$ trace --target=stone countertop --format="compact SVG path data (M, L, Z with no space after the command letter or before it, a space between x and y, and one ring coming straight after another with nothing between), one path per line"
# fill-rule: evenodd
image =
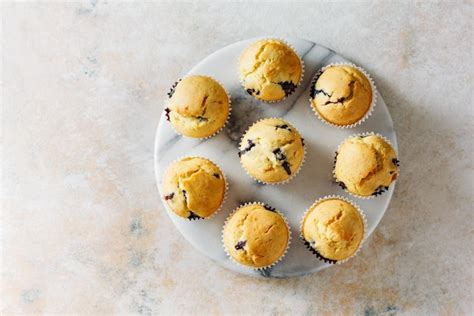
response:
M471 314L473 309L473 159L473 25L473 5L471 1L444 3L387 3L225 4L120 3L95 0L71 3L2 3L2 252L1 313L70 313L93 314L119 313L168 314L354 314L377 315L408 314ZM294 36L310 39L336 51L366 68L373 76L389 108L397 131L402 166L394 197L385 217L358 256L349 262L312 275L290 279L255 279L227 271L193 249L176 230L160 203L153 171L153 142L163 100L170 85L209 53L236 41L261 35Z

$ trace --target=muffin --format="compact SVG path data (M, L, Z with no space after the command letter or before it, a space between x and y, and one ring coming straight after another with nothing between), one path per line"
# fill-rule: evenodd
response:
M211 136L219 131L225 124L228 118L230 110L230 100L226 91L219 83L210 77L194 75L185 78L180 81L171 90L169 94L169 99L165 110L167 119L169 120L177 132L185 136L196 138L205 138Z
M164 175L163 180L163 198L171 210L177 215L184 218L192 219L207 218L214 214L220 207L224 199L226 188L226 183L224 175L217 165L207 159L198 157L186 157L170 165Z
M302 138L297 130L289 123L281 119L273 118L267 118L254 123L246 132L241 141L239 155L242 165L249 175L259 181L265 183L277 183L286 181L296 174L303 162L305 152Z
M274 39L259 40L246 48L242 54L240 60L239 71L242 85L248 93L260 100L272 102L282 100L294 92L302 77L303 69L302 63L299 57L294 50L282 41Z
M227 253L237 262L246 266L257 268L263 268L274 264L284 255L289 244L290 234L289 229L283 217L270 206L258 203L254 203L241 206L229 216L223 230L223 242Z
M309 208L304 216L301 229L301 235L304 240L307 247L321 259L327 262L333 263L347 259L356 253L360 246L364 237L364 220L361 214L355 206L341 198L331 197L319 201Z
M349 65L331 65L323 70L323 71L313 82L311 88L311 104L314 110L322 119L331 124L339 126L345 126L353 124L363 119L369 112L372 103L373 95L372 87L370 82L366 75L356 68Z
M390 184L397 178L398 172L398 160L394 149L383 137L373 134L367 135L360 135L349 137L339 146L335 162L334 176L342 188L353 194L364 197L371 196L375 196L382 193L387 190Z

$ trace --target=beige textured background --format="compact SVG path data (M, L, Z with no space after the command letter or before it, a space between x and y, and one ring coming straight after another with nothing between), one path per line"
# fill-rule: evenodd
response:
M185 4L116 3L93 0L89 2L2 3L2 213L1 312L6 313L70 313L93 314L117 313L206 314L347 314L370 315L416 314L471 315L473 308L473 54L473 3L469 1L445 3L391 3L239 4ZM155 131L165 95L172 82L208 54L235 41L259 35L288 35L310 39L332 48L366 68L372 74L393 116L399 139L402 172L389 210L359 256L348 263L310 276L285 280L258 280L230 273L195 251L174 228L160 204L153 173L152 152Z

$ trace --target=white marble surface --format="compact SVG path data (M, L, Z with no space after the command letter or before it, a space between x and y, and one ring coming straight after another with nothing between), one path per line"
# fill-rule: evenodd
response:
M218 50L205 58L190 70L189 74L202 74L211 76L223 84L230 94L232 103L232 112L228 124L217 136L204 140L183 137L175 132L171 125L166 119L165 110L161 115L155 141L155 170L161 198L167 193L161 190L163 174L170 163L186 155L200 156L208 158L217 163L226 175L229 186L228 196L220 212L207 221L188 221L176 216L168 207L162 198L164 205L174 224L183 235L195 248L226 268L247 275L269 277L293 277L319 271L330 266L316 258L305 246L299 235L301 219L304 212L316 200L328 195L338 195L345 196L362 208L367 220L367 239L371 235L388 207L395 184L390 186L388 192L369 200L352 197L341 189L335 182L332 175L335 151L340 143L350 135L366 132L378 133L388 138L396 148L397 143L393 123L382 96L375 91L377 103L372 114L363 124L351 129L342 129L329 126L318 119L312 112L309 101L312 78L322 67L332 63L349 62L335 52L313 42L293 37L283 37L302 58L306 70L301 84L292 95L282 102L270 104L259 102L245 91L239 82L237 73L239 56L243 50L257 40L256 38L237 42ZM243 203L256 201L266 203L282 212L288 220L293 237L288 251L284 259L273 267L258 271L236 265L225 253L221 240L221 231L225 221L231 211ZM281 117L296 127L304 139L306 154L306 160L299 173L288 183L281 185L264 185L258 183L245 174L238 157L238 146L243 133L257 120L269 117Z
M117 3L93 0L85 2L1 3L2 25L2 126L1 313L7 315L15 313L106 314L114 313L153 314L361 314L472 315L473 249L473 186L472 1L430 2L324 2L311 4L227 4ZM238 40L270 34L306 38L325 45L366 68L372 74L390 110L398 137L400 155L404 164L389 209L361 253L352 262L307 276L285 280L257 279L230 272L194 250L176 230L159 201L153 171L153 143L162 100L172 82L212 52Z

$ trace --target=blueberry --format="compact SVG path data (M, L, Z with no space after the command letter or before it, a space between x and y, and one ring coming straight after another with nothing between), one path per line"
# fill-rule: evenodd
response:
M398 159L394 158L393 157L392 162L393 164L398 167L400 166L400 161Z
M265 209L272 212L276 212L276 209L273 207L267 204L265 204L264 207Z
M347 187L344 182L340 181L337 182L340 187L345 190L346 188L347 190Z
M288 96L295 91L297 86L292 82L290 81L287 81L283 82L278 82L278 83L281 87L283 90L285 94L285 96Z
M290 164L288 163L286 155L282 152L280 148L278 148L274 150L273 153L278 161L280 161L282 166L288 175L291 175L291 171Z
M163 109L165 110L165 115L167 120L170 121L170 114L171 110L168 108Z
M282 164L282 166L288 175L291 175L291 169L289 163L286 161L285 160Z
M171 90L167 93L169 98L171 98L173 95L175 91L175 89L178 84L181 80L180 78L179 80L174 83L170 89Z
M243 249L246 244L246 243L245 239L244 241L240 241L235 245L235 249L238 250L239 250Z
M386 191L387 191L389 187L387 186L380 186L371 194L375 196L380 195Z
M276 125L275 128L278 129L284 129L290 131L291 131L291 128L286 124L282 124L284 125Z
M248 152L256 145L253 141L249 139L247 142L248 142L247 148L246 146L243 150L242 150L238 152L238 156L240 157L244 154Z
M283 152L282 152L280 148L278 148L274 150L273 153L278 161L282 161L286 159L286 157Z
M324 260L330 263L334 263L333 264L337 262L337 260L334 260L326 258L319 253L320 252L316 250L314 242L312 243L309 242L303 239L304 240L304 244L306 247L308 249L315 255L319 258Z
M200 219L203 218L193 212L192 211L188 211L190 212L190 214L187 218L190 220Z

